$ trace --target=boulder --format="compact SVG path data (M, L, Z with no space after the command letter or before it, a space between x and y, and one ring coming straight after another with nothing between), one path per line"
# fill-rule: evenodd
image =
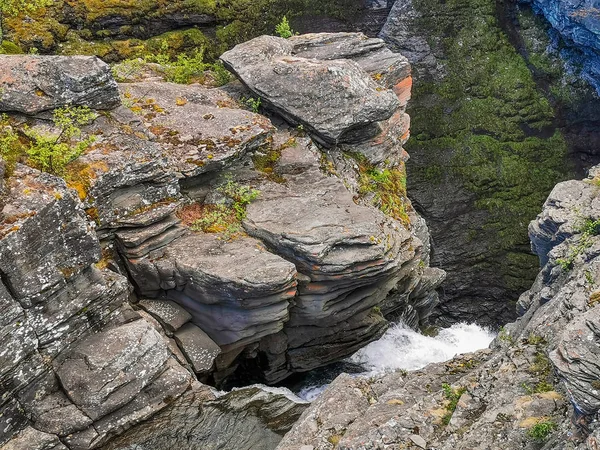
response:
M96 420L132 401L138 393L160 373L168 357L166 345L158 333L146 322L140 320L96 334L82 341L57 368L57 375L69 398L91 418Z
M68 105L79 106L87 106L94 109L111 109L121 104L116 83L112 77L109 66L96 57L87 56L66 57L62 56L12 55L0 55L0 111L25 113L31 115Z
M356 63L348 59L323 60L294 56L294 42L271 36L262 36L237 46L221 56L223 63L268 106L293 124L305 127L321 143L329 145L350 140L357 140L372 137L380 131L377 122L390 118L400 105L394 93L379 85Z

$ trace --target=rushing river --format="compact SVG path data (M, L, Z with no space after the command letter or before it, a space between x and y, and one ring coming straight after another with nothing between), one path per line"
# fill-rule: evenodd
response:
M474 324L459 323L442 330L434 337L427 336L401 325L392 326L378 341L373 342L360 350L346 361L352 367L358 367L362 369L357 375L372 375L400 369L409 370L417 370L431 363L447 361L458 354L472 352L489 346L496 334L491 331ZM331 380L311 380L297 392L301 398L311 401L315 399L327 386Z

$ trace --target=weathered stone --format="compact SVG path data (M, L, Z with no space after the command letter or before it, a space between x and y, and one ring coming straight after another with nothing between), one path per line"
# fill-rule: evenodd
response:
M156 296L161 292L185 308L193 316L193 321L219 345L241 345L259 340L263 336L280 331L288 317L289 300L294 297L296 290L295 269L294 265L275 255L266 251L258 241L250 238L240 238L227 242L220 240L214 234L190 233L138 260L132 259L127 262L131 275L139 287L141 294Z
M308 405L288 393L256 386L238 389L217 398L204 386L188 392L174 402L171 409L159 413L107 445L105 450L167 450L175 447L192 448L201 448L205 450L273 450L281 438L281 434L288 430ZM164 423L170 423L167 428Z
M220 347L216 344L198 327L192 324L186 324L175 333L175 339L182 350L184 354L191 364L195 373L206 373L212 370L215 359L221 352Z
M143 299L137 304L157 319L158 319L167 332L174 332L181 328L185 324L191 320L192 316L184 309L182 307L171 301L156 299Z
M3 238L0 242L0 271L5 274L5 280L13 296L24 306L28 306L39 301L44 296L64 287L66 280L98 260L100 251L96 238L76 198L61 179L23 166L18 166L13 177L10 178L8 188L11 201L4 206L0 226Z
M365 343L377 338L384 331L386 322L381 315L373 314L371 309L382 302L399 281L413 277L415 286L419 276L417 267L420 244L404 227L373 208L356 205L350 193L339 178L326 176L319 168L319 157L314 147L302 141L282 152L284 161L290 152L304 163L286 172L286 184L264 183L260 186L261 197L249 205L244 226L249 234L262 240L274 252L293 262L301 273L308 277L306 283L300 283L294 305L290 311L290 321L286 326L287 356L285 364L293 370L307 370L348 355ZM284 361L274 354L271 369L281 377L285 372L275 361Z
M29 426L12 440L2 447L3 450L67 450L67 449L56 436L39 431Z
M284 39L270 36L262 36L237 46L221 56L222 61L257 95L271 108L294 124L302 124L320 141L327 144L336 144L345 140L350 133L358 134L357 130L370 137L380 132L376 122L389 119L399 106L396 96L390 91L381 87L366 74L357 63L349 60L339 60L325 61L293 56L293 43ZM314 108L317 103L320 107Z
M0 55L0 111L17 112L33 114L67 105L81 105L96 109L111 109L119 105L120 101L116 83L112 77L109 66L96 57L86 56L65 57L61 56L13 55Z
M139 103L149 128L155 135L162 148L162 154L168 158L172 173L177 172L186 177L193 177L227 167L250 151L254 150L263 144L273 131L273 127L268 119L260 115L241 109L235 100L220 90L210 89L197 85L184 86L168 83L145 82L124 84L121 89L131 96L135 108Z
M57 368L57 374L69 398L91 418L96 420L132 401L138 393L160 373L168 356L166 346L159 334L143 321L136 321L92 336L81 342L77 346Z

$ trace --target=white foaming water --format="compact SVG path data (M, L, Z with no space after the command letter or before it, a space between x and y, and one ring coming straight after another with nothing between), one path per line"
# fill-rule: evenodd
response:
M377 341L371 343L354 354L349 360L362 365L370 372L377 373L401 369L408 370L417 370L431 363L442 362L450 359L459 354L471 352L488 347L496 335L492 332L475 324L458 323L441 330L437 336L431 337L423 335L401 324L392 327Z
M488 347L496 335L491 331L474 324L459 323L442 330L434 337L425 336L401 324L392 327L377 341L371 343L354 354L348 361L364 367L365 372L356 376L373 375L396 370L418 370L431 363L446 361L459 354L471 352ZM308 401L313 401L327 388L328 384L315 384L304 387L298 392L298 396Z

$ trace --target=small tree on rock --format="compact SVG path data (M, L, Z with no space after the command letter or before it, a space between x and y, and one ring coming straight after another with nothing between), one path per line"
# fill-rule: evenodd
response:
M53 0L0 0L0 44L2 43L4 36L4 23L5 19L18 16L19 14L36 12L35 11L40 8L45 7L51 4Z

